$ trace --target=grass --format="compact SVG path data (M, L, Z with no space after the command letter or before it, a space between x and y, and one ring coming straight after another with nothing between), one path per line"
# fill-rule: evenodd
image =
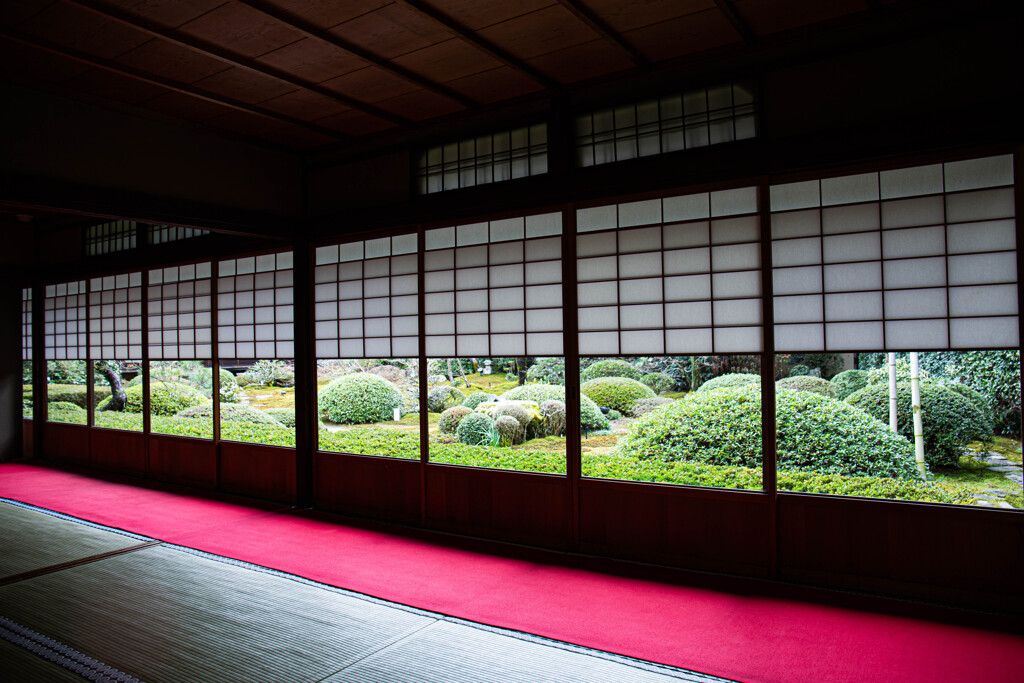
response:
M258 409L275 408L280 407L295 408L295 387L284 388L249 385L241 389L241 395L245 398L242 402Z

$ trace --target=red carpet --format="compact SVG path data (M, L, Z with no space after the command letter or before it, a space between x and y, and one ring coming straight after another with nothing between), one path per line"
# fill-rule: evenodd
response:
M390 600L459 617L748 682L941 681L1024 681L1024 637L772 598L752 597L656 583L470 552L383 533L348 527L267 507L251 507L113 483L40 467L5 463L0 466L0 495L113 527L304 576L311 579Z

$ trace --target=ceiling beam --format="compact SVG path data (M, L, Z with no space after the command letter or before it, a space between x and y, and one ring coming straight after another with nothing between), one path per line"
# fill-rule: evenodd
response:
M483 38L442 12L420 0L396 0L397 4L403 5L429 18L477 49L532 80L551 90L557 90L561 88L560 84L518 58L510 54L498 46Z
M0 29L0 37L96 68L154 85L228 108L245 112L280 122L297 126L337 140L350 141L352 137L332 129L230 98L212 93L184 84L138 70L131 67L98 57L30 35L16 29L4 27Z
M410 70L400 66L309 22L293 14L262 0L233 0L238 4L245 6L297 31L308 37L334 45L387 72L419 87L469 108L476 107L480 103L453 89L424 77Z
M353 109L399 125L410 123L408 119L345 95L338 93L309 80L300 78L281 70L243 58L210 42L187 35L182 32L163 27L142 17L126 12L119 8L93 0L64 0L66 4L75 5L101 17L141 31L151 36L170 42L194 52L213 58L232 66L263 75L288 83L298 88L307 89Z
M576 0L558 0L559 4L594 31L606 41L614 46L636 65L646 69L651 66L649 61L638 51L593 12Z
M751 44L756 41L756 37L737 12L731 1L732 0L714 0L715 4L741 37L745 43Z

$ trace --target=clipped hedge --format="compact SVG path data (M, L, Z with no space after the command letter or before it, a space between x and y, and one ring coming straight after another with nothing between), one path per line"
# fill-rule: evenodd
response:
M655 397L653 398L647 398L638 400L633 406L631 414L634 417L641 417L663 406L675 402L674 399L663 397Z
M671 391L676 386L676 382L674 378L667 374L662 372L651 372L643 375L640 381L645 385L649 387L657 394Z
M697 389L695 393L704 393L720 389L731 388L760 383L760 375L749 373L727 373L711 379L705 382Z
M473 412L470 408L461 405L448 408L441 413L438 422L438 429L443 433L454 434L459 424L465 416Z
M478 407L480 403L490 400L490 394L484 392L478 391L470 393L462 402L461 405L472 410Z
M83 409L87 408L88 402L87 393L88 387L84 385L50 384L47 388L47 403L59 402L72 403ZM98 402L108 398L111 394L110 386L94 386L94 400ZM27 395L31 397L31 388Z
M275 407L262 410L262 413L271 417L286 427L294 428L296 425L295 408Z
M227 403L220 403L220 419L222 424L229 422L238 422L259 425L265 425L284 426L281 422L264 412L246 405ZM213 420L213 406L211 402L204 405L188 408L179 412L175 417Z
M815 393L832 398L838 398L834 387L830 382L820 378L807 375L800 375L798 376L791 376L778 380L776 383L777 388L781 390L796 391L802 391Z
M638 381L642 378L643 372L630 363L622 360L614 359L598 360L581 371L581 382L585 382L600 377L626 377Z
M401 392L394 384L374 375L360 372L341 376L322 387L318 393L319 412L323 419L330 422L344 424L364 424L394 420L394 409L403 407L403 399Z
M843 400L853 393L867 386L868 380L868 372L863 370L847 370L837 374L830 380L834 387L836 394L836 398Z
M648 386L638 381L625 377L600 377L582 383L580 389L582 394L592 400L599 406L609 408L625 414L629 414L634 404L641 399L656 397L656 392Z
M532 401L540 404L546 401L553 400L565 403L565 387L560 385L538 384L527 384L511 389L500 396L502 400ZM580 415L581 427L586 431L596 431L608 428L608 421L593 401L585 396L581 396Z
M177 382L159 380L152 383L150 390L150 405L151 415L168 416L173 416L185 409L204 405L207 401L207 397L199 390L190 385ZM136 385L125 388L126 404L123 412L132 413L141 413L143 409L143 385ZM109 397L97 406L98 411L104 410L109 401Z
M488 445L492 440L495 434L493 421L487 414L480 412L472 412L464 417L459 423L456 429L456 433L460 442L470 445Z
M241 396L241 389L235 376L229 371L222 368L219 372L219 390L221 403L237 403ZM208 397L212 398L213 368L201 368L188 375L186 382L193 384L202 391Z
M912 447L908 442L865 413L848 404L810 392L782 391L776 397L777 447L780 468L817 473L909 479L917 476ZM695 393L693 398L659 409L637 420L616 446L614 453L643 460L670 462L693 462L754 468L761 467L761 399L759 385Z
M988 437L992 431L991 423L977 407L958 393L932 381L920 381L926 460L930 466L949 466L956 465L964 445L972 440ZM889 388L886 383L871 384L849 396L845 401L878 420L883 426L888 424L890 403ZM911 445L914 439L911 382L904 380L897 382L898 431Z
M429 390L427 397L427 402L428 412L436 413L440 413L449 408L457 405L461 405L466 398L466 394L458 388L448 385L442 385Z

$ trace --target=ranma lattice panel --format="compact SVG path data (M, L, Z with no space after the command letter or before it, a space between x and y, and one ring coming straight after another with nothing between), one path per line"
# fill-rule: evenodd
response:
M210 359L213 355L212 337L213 311L211 274L213 269L210 262L199 263L149 270L148 303L148 346L150 358L155 360L168 359Z
M217 286L218 298L218 353L221 358L256 358L277 359L294 357L294 318L293 251L219 261Z
M89 343L91 357L95 359L117 360L142 359L142 272L134 272L91 279L89 295Z
M44 306L44 324L45 356L47 360L83 360L87 358L87 333L88 329L87 312L87 285L85 280L47 285Z

